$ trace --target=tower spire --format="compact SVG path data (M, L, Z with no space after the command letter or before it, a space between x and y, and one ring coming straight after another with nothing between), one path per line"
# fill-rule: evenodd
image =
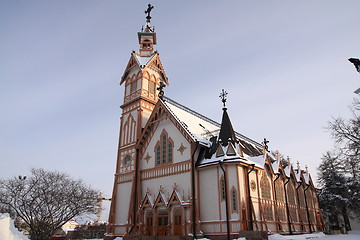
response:
M227 99L226 98L226 97L228 93L222 89L222 91L219 97L220 97L222 101L224 106L223 109L223 113L220 131L219 136L219 140L221 140L223 146L227 146L229 141L230 141L234 144L236 141L235 133L232 126L230 119L227 113L227 109L225 104Z

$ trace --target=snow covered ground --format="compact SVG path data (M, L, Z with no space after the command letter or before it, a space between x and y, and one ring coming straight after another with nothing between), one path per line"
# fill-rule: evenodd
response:
M0 214L0 240L27 240L29 239L25 236L14 227L14 221L10 218L8 214Z
M325 240L360 240L360 230L356 230L358 231L350 231L349 234L328 235L326 235L323 233L318 233L299 235L292 235L284 236L277 234L271 235L269 236L269 240L307 240L305 239L318 240L322 239Z
M270 235L268 240L360 240L360 230L352 231L348 234L332 235L326 235L322 233L307 234L301 235L295 235L283 236L278 234ZM8 214L0 214L0 240L28 240L28 238L18 231L14 226L13 220L10 218ZM237 240L245 240L245 238L240 238ZM122 240L122 238L116 238L116 240ZM90 240L100 240L98 239L87 239ZM204 238L200 240L209 240Z

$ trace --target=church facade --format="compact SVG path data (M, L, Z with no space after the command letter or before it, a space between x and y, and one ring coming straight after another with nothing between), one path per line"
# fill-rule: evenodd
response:
M156 34L150 23L150 4L146 24L138 35L140 52L133 51L120 83L124 88L124 99L121 118L117 161L113 192L106 238L112 239L118 236L147 236L170 235L209 237L231 235L235 237L242 231L267 231L268 233L297 234L322 231L323 223L318 201L316 188L308 171L292 166L289 159L281 160L279 154L270 152L266 141L259 143L233 130L226 106L226 91L221 94L224 107L219 112L222 116L222 122L218 123L163 95L163 87L170 84L158 55L154 48L156 41Z

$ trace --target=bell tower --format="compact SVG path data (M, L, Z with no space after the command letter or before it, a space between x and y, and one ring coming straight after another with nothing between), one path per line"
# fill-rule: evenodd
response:
M150 22L151 17L150 12L154 7L149 4L148 9L144 12L147 14L146 23L138 34L139 48L139 52L133 51L123 75L120 81L120 85L124 87L124 98L121 106L122 112L120 119L120 129L116 170L114 181L114 185L107 232L108 236L123 236L127 234L132 230L135 216L133 210L136 187L137 155L137 142L158 100L159 88L160 85L169 85L168 81L157 51L153 51L156 44L156 34Z

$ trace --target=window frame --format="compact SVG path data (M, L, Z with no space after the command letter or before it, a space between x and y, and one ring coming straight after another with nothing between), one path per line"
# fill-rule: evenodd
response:
M165 164L169 164L173 163L174 157L174 152L173 147L174 149L174 143L172 139L168 136L168 134L165 129L160 133L160 138L157 142L154 148L155 156L155 166L160 166Z

